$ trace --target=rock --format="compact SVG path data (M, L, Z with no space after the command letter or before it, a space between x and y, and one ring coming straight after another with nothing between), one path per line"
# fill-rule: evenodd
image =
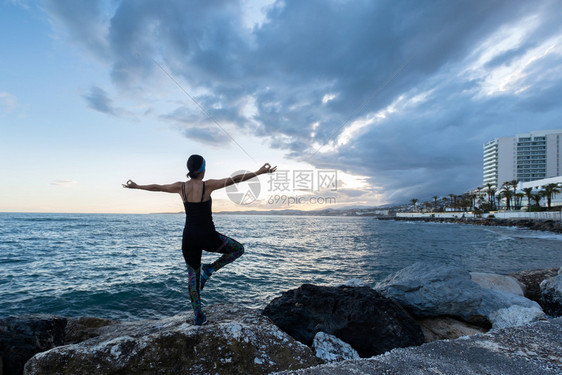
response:
M521 323L525 317L535 319L540 315L541 309L537 303L522 296L497 290L484 288L471 280L469 272L461 267L448 265L437 265L429 263L418 262L389 277L376 285L376 289L386 296L395 299L407 310L416 317L449 316L461 319L467 322L487 327L505 323L509 321ZM501 313L492 314L499 310L509 308L514 305L535 310L525 310L525 315L516 320L507 318L503 319ZM524 311L513 309L509 312Z
M191 373L204 374L259 374L308 367L318 364L318 360L310 349L281 331L257 311L243 308L231 308L225 305L215 305L206 309L209 320L209 324L202 326L192 326L190 316L178 316L156 321L124 322L103 327L101 335L76 344L60 346L45 352L37 354L25 364L25 374L108 374L152 373L165 374Z
M489 316L493 329L519 326L545 318L545 314L540 307L525 307L517 305L514 305L509 307L496 310L490 313Z
M0 320L0 357L2 357L2 373L5 375L20 374L23 372L24 364L35 354L55 347L64 344L65 336L65 327L68 321L64 318L48 315L26 315L22 316L5 318Z
M484 288L497 290L514 294L524 296L524 288L520 282L512 276L508 276L489 273L471 272L470 273L471 280Z
M72 344L81 342L91 338L96 337L103 333L102 327L119 323L116 321L94 317L81 317L79 318L68 318L67 324L65 330L65 344Z
M326 362L338 362L349 359L359 359L360 357L358 353L348 344L334 336L323 332L319 332L314 336L312 347L314 349L316 357Z
M540 302L543 307L545 312L549 315L554 316L562 316L562 268L561 268L558 275L549 278L541 282L540 287L541 291L541 295Z
M509 275L516 279L524 285L525 293L525 297L526 297L541 304L541 294L540 283L546 279L557 275L558 269L554 268L550 269L546 269L534 270L522 271Z
M441 374L468 375L482 374L493 375L519 374L532 375L562 375L562 344L562 317L523 326L495 330L488 333L459 338L455 340L437 341L416 347L395 349L387 353L368 359L353 360L337 363L325 364L307 369L280 373L277 375L311 375L386 374L430 375Z
M482 299L481 292L482 288L475 283L471 281L469 272L465 269L457 266L439 265L422 262L418 262L397 272L376 285L375 289L379 291L384 295L395 300L415 316L421 317L444 316L456 316L468 320L475 316Z
M275 299L264 309L263 314L269 317L276 325L296 339L311 347L315 335L321 331L333 335L352 346L362 358L386 352L392 348L419 345L424 342L424 337L419 326L405 311L401 306L368 287L357 288L318 286L305 284L298 288L285 292L282 296Z
M512 325L514 326L529 323L544 318L544 313L541 307L535 302L521 296L496 290L488 289L483 288L481 292L482 300L477 312L477 316L485 316L492 326L492 328L503 328ZM516 313L520 313L519 317Z
M487 330L481 327L448 317L434 317L430 318L420 318L416 320L421 327L427 343L438 340L455 339L464 336L468 336L481 333L485 333Z

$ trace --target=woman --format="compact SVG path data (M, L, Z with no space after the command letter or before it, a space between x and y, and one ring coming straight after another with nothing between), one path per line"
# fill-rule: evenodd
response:
M200 292L211 275L226 265L232 262L243 254L244 248L240 243L216 231L212 218L211 199L211 192L241 182L248 180L262 174L275 172L277 167L271 167L267 162L257 171L217 180L210 179L203 182L206 169L205 159L199 155L191 155L187 161L188 175L190 179L186 182L180 182L164 185L153 184L149 185L139 185L130 180L122 186L126 188L173 193L179 194L182 198L186 214L186 221L183 233L182 246L182 252L187 265L190 297L195 316L194 325L202 325L206 323L207 319L201 308ZM214 263L201 265L201 260L202 250L223 254Z

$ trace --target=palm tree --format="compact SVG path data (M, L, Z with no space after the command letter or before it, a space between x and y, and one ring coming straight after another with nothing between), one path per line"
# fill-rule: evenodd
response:
M513 188L513 192L515 195L517 188L517 187L519 183L519 181L515 179L510 181L509 180L509 185Z
M415 199L411 199L411 203L412 203L414 207L413 208L414 212L416 209L416 204L418 201L418 199L414 198Z
M448 196L450 197L451 201L451 206L453 209L453 211L456 207L456 195L454 194L449 194Z
M531 204L530 202L531 200L533 188L531 187L527 187L522 189L524 193L528 200L528 205L530 208Z
M437 199L440 197L436 196L431 197L433 198L434 202L434 208L438 207L437 206Z
M493 209L495 204L495 199L494 201L496 190L493 184L488 183L487 185L486 183L486 193L488 196L488 200L490 207L490 209Z
M517 192L516 194L515 192L516 201L515 205L515 209L520 210L522 205L522 200L525 196L525 194L521 192Z
M531 194L531 199L535 202L536 206L540 206L540 201L543 197L543 193L542 195L540 191L539 193L537 193Z
M506 199L506 209L509 211L511 207L511 200L513 196L513 194L511 190L503 190L499 195L499 199L503 198L502 197Z
M502 191L499 195L506 198L506 206L507 210L510 210L511 203L511 199L513 196L513 194L510 189L512 186L511 181L507 181L502 184Z
M443 210L441 211L445 211L444 208L445 207L447 206L447 203L449 199L447 197L443 197L441 200L443 201Z
M549 210L551 207L551 202L553 195L557 194L561 192L560 187L560 185L556 183L551 183L544 186L544 194L547 199L547 206Z

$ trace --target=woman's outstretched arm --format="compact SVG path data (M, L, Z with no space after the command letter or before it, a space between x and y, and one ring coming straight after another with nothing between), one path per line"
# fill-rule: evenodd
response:
M265 163L260 169L255 172L249 172L240 174L232 177L228 177L223 179L217 180L207 180L206 183L209 189L214 190L226 187L231 185L249 180L259 175L267 173L272 173L276 171L277 167L271 167L270 163Z
M159 192L176 193L181 193L182 183L178 182L170 184L161 185L157 184L141 185L136 184L133 180L128 180L125 184L121 185L125 188L136 189Z

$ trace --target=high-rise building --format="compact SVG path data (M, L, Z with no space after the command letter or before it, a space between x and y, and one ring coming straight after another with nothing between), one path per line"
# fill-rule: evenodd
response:
M512 137L497 138L484 144L483 175L484 186L491 184L497 188L507 181L517 180L523 182L555 177L562 175L562 129L534 131L524 134L518 134Z

